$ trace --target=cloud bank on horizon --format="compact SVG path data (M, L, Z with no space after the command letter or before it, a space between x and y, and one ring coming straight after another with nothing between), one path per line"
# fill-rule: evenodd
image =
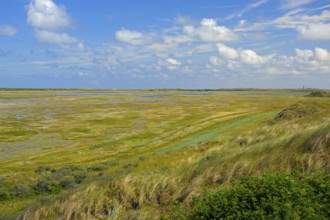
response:
M250 0L188 2L172 0L168 1L141 1L137 2L123 1L85 1L78 4L62 0L5 0L0 3L0 87L71 87L120 88L224 88L228 87L291 88L309 87L330 88L330 0Z

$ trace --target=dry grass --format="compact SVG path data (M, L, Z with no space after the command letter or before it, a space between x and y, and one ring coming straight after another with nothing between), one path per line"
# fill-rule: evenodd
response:
M166 156L174 160L185 152L194 160L187 158L176 162L176 167L165 169L165 157L152 158L141 162L143 169L111 179L105 179L100 183L81 190L66 197L61 201L31 213L28 219L38 218L39 213L47 213L47 210L54 210L60 216L65 216L69 213L75 213L76 215L71 214L72 219L97 219L97 215L102 219L108 218L115 219L143 219L147 217L159 218L162 213L168 213L175 201L180 201L188 204L192 195L202 194L203 190L227 186L233 178L236 179L246 175L259 175L266 171L287 171L299 169L304 173L312 173L322 170L326 172L330 171L329 158L330 153L329 136L330 132L329 121L320 124L294 130L280 124L270 128L275 133L282 133L281 129L288 129L285 135L278 138L275 143L271 134L268 138L269 126L262 127L252 132L261 136L260 140L250 136L250 141L242 146L231 141L230 137L218 146L217 142L209 145L202 153L198 152L198 145L192 149L183 149L179 152L173 152ZM156 168L144 169L155 160L164 165L163 169ZM111 207L109 212L104 210L104 205ZM110 218L109 213L114 213ZM237 143L241 140L239 136Z
M330 103L323 98L300 97L277 95L262 95L246 92L212 92L198 96L184 96L185 92L169 91L166 96L158 96L145 98L146 92L120 92L109 95L74 97L53 97L49 90L46 97L41 91L31 99L35 101L42 99L55 102L50 113L53 117L32 122L19 122L38 131L38 136L33 136L26 139L13 139L13 143L20 141L27 144L32 140L39 140L42 135L58 138L59 143L68 143L63 147L54 147L52 140L49 147L45 147L41 141L33 151L23 147L19 154L8 155L6 161L0 161L0 171L10 180L19 181L29 175L34 182L35 175L33 171L39 164L49 164L56 168L68 163L72 163L87 167L97 164L104 164L107 168L100 177L90 178L88 182L48 203L26 210L21 219L132 219L159 218L162 213L169 213L174 202L179 201L187 205L193 195L198 195L206 189L210 190L220 187L227 187L232 179L247 175L259 175L265 171L288 171L298 169L302 172L308 173L320 171L329 172L329 138L330 130L329 111ZM288 117L281 120L272 120L278 112L297 102L299 100L299 113L303 112L302 117ZM33 106L29 117L35 118L39 114L46 111L46 106L37 102ZM8 118L22 111L20 105L13 104L15 108L11 107L5 110L6 114L2 118ZM17 122L8 121L0 125L0 129L17 126ZM301 111L309 105L318 111ZM1 149L7 142L0 142ZM49 125L50 119L53 124Z

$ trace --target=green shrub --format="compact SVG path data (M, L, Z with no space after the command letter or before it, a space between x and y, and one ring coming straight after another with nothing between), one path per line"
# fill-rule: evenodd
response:
M30 195L31 191L30 193L30 188L27 186L21 183L20 183L16 185L12 188L11 189L11 194L16 197L26 197L26 196Z
M78 166L74 165L68 165L56 170L46 165L39 165L35 170L36 173L40 174L40 176L32 188L22 183L19 183L13 186L12 187L12 183L6 182L5 177L0 177L0 201L16 198L19 198L31 196L36 193L48 194L59 193L63 189L67 189L75 187L76 184L80 184L86 179L87 175L86 170Z
M41 165L39 166L35 169L35 173L42 174L53 171L55 170L49 166L45 165Z
M4 176L0 176L0 184L2 184L6 182L6 178Z
M8 190L4 189L0 189L0 201L6 200L10 198L10 194Z
M182 220L186 220L187 218L188 217L184 214L186 213L184 204L180 202L177 201L173 206L172 206L170 214L170 219Z
M324 174L305 176L305 177L294 174L272 174L270 175L264 175L260 178L256 177L246 177L241 179L240 183L236 183L229 189L220 190L213 193L207 193L200 197L194 197L191 203L191 212L188 216L188 219L329 219L330 215L330 175Z
M330 97L330 92L318 90L314 90L316 91L309 92L311 93L306 96L308 97Z
M47 176L39 178L35 187L35 189L39 192L40 192L56 193L60 191L60 186L58 181L51 177Z
M75 183L79 184L83 182L86 178L87 176L87 172L84 170L77 170L73 172L74 180L75 178Z
M88 166L88 171L103 171L107 169L106 165L102 164L100 165L93 165L89 167Z
M63 178L65 176L71 175L76 176L81 176L82 172L83 173L86 175L86 170L78 166L74 165L67 165L54 172L53 175L57 180L59 180Z
M87 176L87 174L86 170L78 166L74 165L67 165L63 167L58 170L56 170L44 165L37 167L36 172L39 173L43 174L38 180L36 184L35 188L38 192L47 193L57 193L63 188L65 189L72 188L77 184L79 184L83 182ZM51 172L46 172L49 171Z
M72 188L75 186L75 178L72 176L67 176L63 177L60 181L60 183L61 187L65 189Z

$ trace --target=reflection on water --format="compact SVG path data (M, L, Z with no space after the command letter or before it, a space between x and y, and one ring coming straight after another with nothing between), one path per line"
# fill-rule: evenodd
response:
M179 96L202 96L211 95L208 93L182 93L178 94L150 94L139 96L142 98L162 98L166 97Z
M81 93L58 93L53 95L56 97L80 97L97 96L119 96L130 95L130 93L115 93L95 92L83 92Z
M158 98L167 97L174 96L170 94L149 94L147 95L143 95L139 97L144 98Z
M21 115L17 115L15 116L16 120L21 120L25 118L25 116Z

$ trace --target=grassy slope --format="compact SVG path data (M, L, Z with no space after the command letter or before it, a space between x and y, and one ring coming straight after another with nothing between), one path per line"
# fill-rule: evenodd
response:
M62 97L54 96L54 91L33 91L28 95L23 96L19 91L4 91L8 105L0 103L2 111L0 132L6 139L0 143L1 150L6 153L0 163L0 172L12 181L19 181L27 176L33 179L35 175L33 171L39 164L49 164L55 167L67 163L75 163L86 167L95 164L117 162L117 166L109 167L98 180L90 181L74 191L36 211L27 212L26 219L72 216L78 219L104 218L108 216L120 218L158 216L163 212L168 212L172 203L176 200L188 202L193 194L198 194L205 188L214 188L227 185L232 177L237 177L248 174L260 174L263 170L276 171L285 171L298 167L304 172L312 172L322 169L329 170L329 148L321 146L329 133L329 100L322 98L311 98L292 96L287 92L278 96L275 90L269 95L252 94L248 92L188 92L167 91L165 96L160 92L108 92L104 94L94 93L90 95L77 96L83 91L74 91L68 96L66 91L61 91ZM305 107L314 106L319 112L301 118L273 123L267 123L275 113L299 100ZM30 198L23 201L8 201L0 205L1 212L12 213L34 200ZM13 120L17 114L26 114L26 109L18 100L24 101L29 100L30 109L27 117L21 120ZM16 131L18 127L32 132L17 136L4 133L7 129ZM9 143L18 148L18 151L5 150ZM8 203L12 204L13 208L8 208ZM43 141L46 136L48 141Z

